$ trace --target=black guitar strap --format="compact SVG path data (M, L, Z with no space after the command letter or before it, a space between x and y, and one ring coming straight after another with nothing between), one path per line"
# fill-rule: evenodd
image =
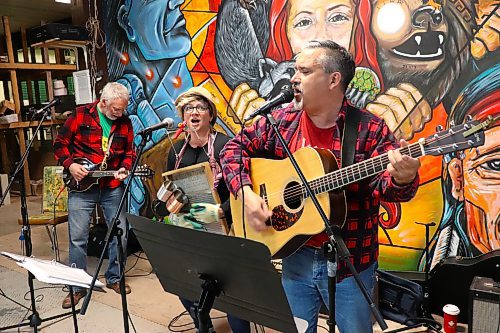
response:
M362 112L358 109L349 105L347 106L346 117L342 141L341 154L341 160L342 168L353 164L358 133L358 127Z

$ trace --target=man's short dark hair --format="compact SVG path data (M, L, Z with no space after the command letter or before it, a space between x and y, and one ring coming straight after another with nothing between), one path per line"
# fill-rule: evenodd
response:
M313 40L307 43L304 49L318 49L318 48L326 50L325 54L317 59L322 66L324 71L327 73L339 72L342 77L342 85L344 92L347 90L348 85L353 78L355 73L355 63L351 54L345 48L330 40L320 41Z

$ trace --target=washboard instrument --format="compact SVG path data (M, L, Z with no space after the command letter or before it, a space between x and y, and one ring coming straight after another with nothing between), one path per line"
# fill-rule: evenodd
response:
M220 204L221 202L217 191L213 189L213 176L212 171L208 162L204 162L175 170L165 172L162 175L164 181L171 181L186 194L189 200L188 206L194 203L201 203ZM211 223L203 224L205 231L227 235L229 231L226 221L224 219L219 223Z

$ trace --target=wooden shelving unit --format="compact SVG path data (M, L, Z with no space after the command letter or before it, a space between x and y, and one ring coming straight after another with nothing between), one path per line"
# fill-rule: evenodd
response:
M52 72L72 72L77 70L77 65L57 63L50 65L49 60L48 48L62 48L85 47L85 42L78 42L75 44L63 46L68 41L53 41L41 44L43 51L43 63L29 63L28 50L26 35L26 31L22 29L21 33L24 59L24 63L16 62L15 59L9 20L8 16L3 16L2 19L6 43L8 62L0 62L0 76L7 76L11 83L12 91L12 97L15 107L15 112L21 121L20 77L27 81L29 87L28 94L31 100L33 93L31 90L31 80L42 77L46 82L48 99L53 100ZM38 121L28 122L20 121L14 123L4 124L0 124L0 130L4 132L4 135L11 135L17 133L19 144L19 148L22 155L26 151L25 128L37 127ZM3 164L3 169L8 169L7 161L8 159L6 141L0 138L0 153L2 157ZM54 118L54 110L52 110L52 120L43 122L43 126L51 126L53 135L57 133L54 125L62 124L65 121ZM26 188L30 188L29 164L27 160L24 169L24 176ZM60 57L56 56L58 62Z
M5 124L0 124L0 130L9 129L30 128L37 127L38 123L38 121L34 121L30 122L26 121L20 121L22 122L17 122ZM65 120L60 119L56 119L54 120L48 120L43 122L41 126L50 126L59 125L63 124Z
M32 70L49 71L64 70L68 71L72 71L76 70L76 65L56 64L49 64L27 63L0 63L0 70L4 69L7 70Z

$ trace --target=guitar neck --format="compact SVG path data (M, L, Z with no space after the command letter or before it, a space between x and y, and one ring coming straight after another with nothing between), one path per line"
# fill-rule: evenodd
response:
M114 176L115 172L117 172L117 170L107 170L105 171L90 171L87 176L87 177L98 178L103 177L107 177ZM128 174L128 171L127 172Z
M371 177L385 171L389 162L388 153L383 154L369 159L332 172L311 181L309 183L314 193L319 194L341 188L345 186L363 179ZM424 155L424 151L418 142L409 145L405 147L399 148L400 153L414 158L418 158ZM307 197L307 193L304 187L302 189L304 197Z

